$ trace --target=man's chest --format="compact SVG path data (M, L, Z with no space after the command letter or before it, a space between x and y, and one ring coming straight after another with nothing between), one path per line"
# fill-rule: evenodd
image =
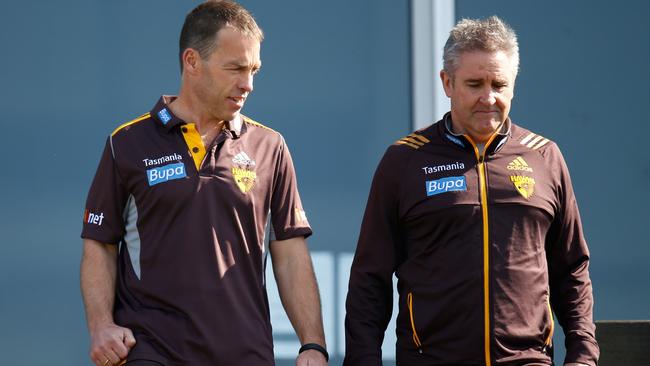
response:
M437 213L444 213L447 209L468 206L481 206L489 207L509 205L523 205L542 210L552 216L557 207L557 182L541 156L537 152L530 153L515 150L487 156L481 161L471 154L453 154L442 151L435 151L431 153L421 153L412 159L408 166L408 171L403 176L400 191L400 214L404 217L409 217Z
M235 207L239 205L249 205L253 202L259 201L266 202L271 193L277 155L272 147L258 141L251 141L245 138L233 139L216 138L213 143L205 148L205 153L199 160L185 141L177 136L170 136L164 139L146 139L121 146L117 156L118 170L127 191L136 198L136 202L147 203L157 206L175 206L180 202L207 197L225 202Z

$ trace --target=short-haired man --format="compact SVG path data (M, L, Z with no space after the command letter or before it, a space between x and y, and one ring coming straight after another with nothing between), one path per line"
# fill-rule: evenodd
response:
M462 20L452 29L444 50L444 68L440 73L445 92L451 100L451 111L435 124L402 138L387 150L375 174L352 267L347 301L345 365L381 365L381 345L392 307L392 274L398 277L399 311L397 322L397 365L552 365L553 312L564 329L566 340L566 365L596 365L599 353L592 318L592 289L588 271L589 256L567 167L556 144L537 134L517 126L508 118L519 63L517 39L513 30L495 16L484 20Z
M178 97L162 96L150 112L117 128L109 137L87 200L82 234L84 251L81 267L81 285L91 339L91 358L95 365L274 365L273 346L265 284L266 238L270 236L269 248L282 302L302 344L297 360L298 365L327 365L318 291L305 239L311 231L300 201L292 160L284 140L280 134L240 114L245 101L253 89L253 78L260 68L260 44L264 35L248 11L232 1L208 1L198 6L187 15L180 37L181 86ZM267 235L267 219L271 230Z

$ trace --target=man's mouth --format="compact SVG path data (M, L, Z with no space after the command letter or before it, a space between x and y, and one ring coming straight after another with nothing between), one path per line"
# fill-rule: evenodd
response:
M229 99L235 103L237 105L241 107L244 104L246 97L230 97L227 99Z

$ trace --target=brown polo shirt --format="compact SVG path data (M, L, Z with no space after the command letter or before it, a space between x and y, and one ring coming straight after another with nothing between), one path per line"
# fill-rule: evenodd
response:
M194 124L176 118L167 105L168 97L162 97L150 112L120 127L109 137L88 196L81 237L119 245L117 284L114 317L117 324L132 329L138 342L129 355L129 360L148 359L170 365L274 365L272 337L264 275L267 234L278 240L310 235L311 231L300 201L292 160L285 142L280 134L243 116L227 123L210 146L204 146Z

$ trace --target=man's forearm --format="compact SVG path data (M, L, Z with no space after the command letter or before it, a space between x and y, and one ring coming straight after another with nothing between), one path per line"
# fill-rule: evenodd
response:
M325 341L323 328L319 293L310 256L304 239L300 237L282 241L276 241L272 243L271 250L274 272L281 300L287 314L302 344L309 343L316 343L325 347Z
M113 324L113 316L112 314L114 302L117 264L116 260L117 256L117 247L114 245L109 245L88 239L84 239L83 244L83 254L81 264L80 276L81 280L81 290L86 312L86 316L89 330L91 331L98 326L104 324Z

